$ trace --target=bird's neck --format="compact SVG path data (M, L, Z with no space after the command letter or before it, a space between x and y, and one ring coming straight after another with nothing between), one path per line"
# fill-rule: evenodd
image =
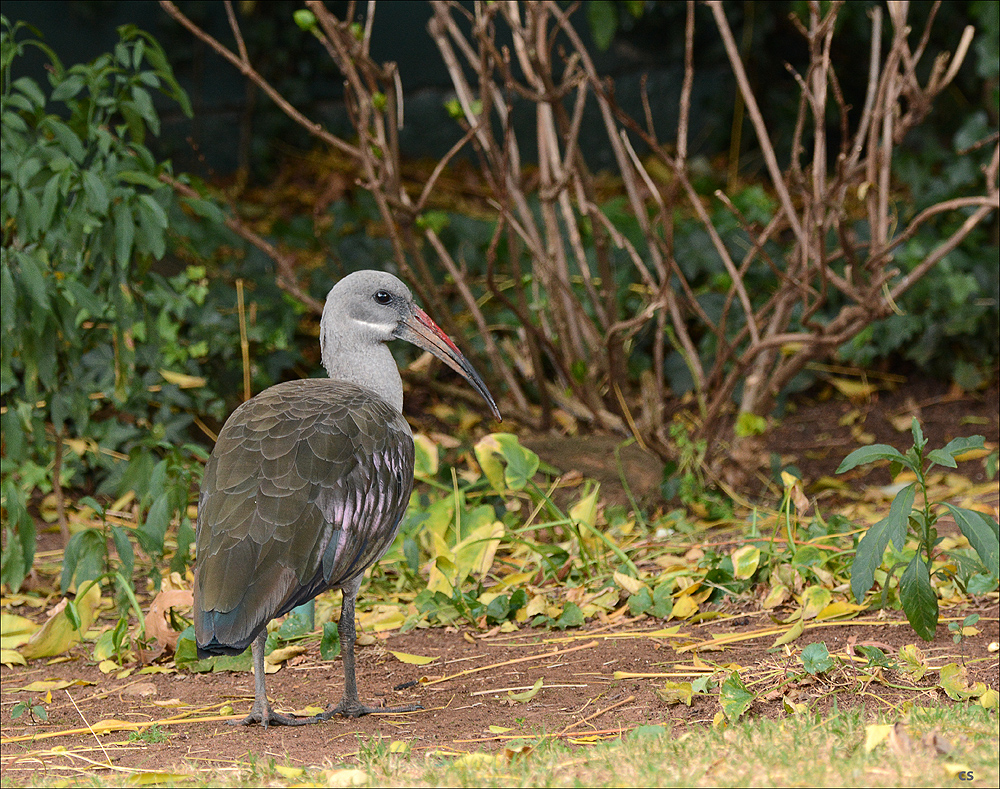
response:
M323 351L323 363L330 379L357 384L373 391L387 403L401 413L403 400L402 383L396 363L387 345L382 342L362 345L338 341L338 337L327 338Z

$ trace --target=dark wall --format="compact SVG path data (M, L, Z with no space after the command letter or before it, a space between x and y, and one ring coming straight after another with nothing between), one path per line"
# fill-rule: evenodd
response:
M225 174L245 165L258 174L290 150L308 149L313 142L231 66L169 18L154 0L5 0L3 15L35 25L66 65L90 60L115 46L118 26L133 23L158 38L193 104L195 117L189 120L167 100L159 101L164 123L158 153L172 158L176 168L206 175ZM429 5L411 0L382 0L377 4L372 47L376 60L394 60L399 66L406 99L401 144L407 157L441 156L458 138L460 131L442 107L452 92L447 72L428 33ZM239 21L254 63L297 107L326 124L335 133L352 136L341 102L341 78L316 40L293 24L291 16L300 3L282 1L257 4ZM641 117L639 90L641 74L648 73L648 89L658 128L667 140L674 125L681 79L683 6L637 25L623 28L608 53L592 50L601 71L615 76L618 100ZM730 123L725 113L720 115L718 97L724 95L724 107L732 106L732 90L723 70L707 68L696 82L692 143L712 148L725 145ZM222 2L181 1L178 7L226 44L233 45ZM585 125L584 149L597 168L611 164L596 106L591 104ZM530 106L516 108L516 129L530 141L534 124ZM29 73L41 80L44 76L39 55L31 56ZM590 41L585 13L575 15L581 34ZM346 2L329 3L334 12L345 13Z
M35 24L65 64L89 60L115 46L118 25L134 23L158 38L194 106L194 119L185 118L170 101L160 101L164 124L158 153L172 158L176 168L205 176L224 175L242 166L261 178L288 152L311 149L314 142L232 67L167 16L154 0L4 0L3 15ZM429 4L410 0L378 0L371 48L376 59L398 63L406 98L401 144L406 157L440 157L458 138L461 131L442 106L452 94L447 72L427 31ZM625 4L618 4L617 32L607 52L589 47L600 71L614 79L617 101L636 118L643 118L640 84L644 74L655 124L660 140L673 142L683 67L685 3L656 0L645 4L642 18L632 19ZM288 0L234 4L253 63L292 104L340 136L353 136L341 102L342 79L317 40L293 24L292 14L302 4ZM725 8L779 149L791 137L798 92L784 65L789 62L803 74L807 55L804 43L788 18L796 3L730 3ZM697 155L728 155L735 99L733 82L709 10L696 6L695 78L688 149ZM835 55L839 79L849 103L858 108L863 103L871 2L848 3L841 12ZM958 80L935 113L944 125L962 116L958 109L983 100L974 91L976 56L971 52ZM968 16L968 2L941 5L925 64L930 64L935 48L954 49ZM235 46L222 3L212 0L180 0L180 9L227 45ZM594 168L613 165L596 105L590 101L581 146ZM515 104L515 126L529 162L534 125L533 107ZM752 170L759 164L753 133L744 121L740 166ZM572 17L585 41L591 42L587 3ZM918 32L932 4L918 1L912 8L912 28ZM830 145L838 145L839 124L831 116ZM346 12L347 2L327 3L338 16ZM35 54L33 74L42 80L41 59ZM944 106L954 99L954 112ZM850 67L856 50L857 68Z

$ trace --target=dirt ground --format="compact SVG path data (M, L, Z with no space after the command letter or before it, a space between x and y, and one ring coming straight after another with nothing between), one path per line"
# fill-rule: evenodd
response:
M665 703L656 693L668 680L689 681L718 666L742 667L768 687L776 686L782 676L803 671L796 657L772 648L776 626L767 611L732 602L719 606L720 618L697 625L666 622L622 616L611 625L598 622L562 633L529 629L479 636L465 631L437 628L388 635L358 649L358 676L361 701L389 706L419 702L424 710L292 728L231 727L218 714L226 703L242 716L252 703L253 681L249 674L137 673L121 680L101 673L81 648L66 662L0 669L3 691L0 719L4 783L30 784L42 774L65 775L108 753L118 767L167 770L175 766L225 767L242 760L274 758L280 764L321 764L350 758L374 738L406 742L412 751L497 749L514 738L547 733L578 741L611 736L640 724L663 724L678 730L690 725L710 725L720 709L718 693L694 696L690 705ZM875 613L842 623L813 623L795 643L796 649L821 640L844 664L824 675L794 682L783 692L761 694L747 715L781 717L786 701L809 704L822 715L833 704L885 711L907 698L918 704L952 703L936 685L935 671L914 682L891 669L859 674L854 645L875 645L893 657L901 646L917 642L932 669L951 662L966 664L970 679L997 687L1000 663L988 646L999 640L997 594L991 594L962 609L944 609L935 642L921 643L898 612L881 618ZM832 473L848 450L857 445L850 431L858 422L879 441L906 449L910 437L892 425L900 415L918 414L934 447L958 435L982 433L994 447L998 441L998 387L981 394L957 394L938 384L919 382L856 404L839 398L803 402L767 438L767 449L798 465L808 482ZM322 662L316 649L267 676L268 692L278 710L290 711L337 702L342 688L341 662ZM10 719L15 702L45 695L10 692L31 682L55 678L82 680L87 683L53 691L46 723ZM161 742L128 741L128 733L121 730L95 737L87 728L107 719L143 724L156 720L168 739ZM979 612L981 633L955 645L946 623ZM438 658L424 667L402 663L389 650ZM531 688L540 677L544 687L523 703L510 697ZM962 471L984 482L980 463L968 463ZM574 461L565 447L559 447L563 470ZM580 453L582 459L598 457L592 447ZM728 640L722 649L704 642ZM605 469L610 486L618 476ZM602 471L580 468L588 476ZM666 675L639 677L621 673Z

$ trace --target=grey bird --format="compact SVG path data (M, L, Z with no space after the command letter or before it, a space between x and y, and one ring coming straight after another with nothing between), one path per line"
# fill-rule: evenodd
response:
M497 420L502 418L485 384L456 346L415 302L405 284L386 272L360 271L340 279L327 296L320 326L321 360L330 378L291 381L273 386L239 406L225 423L205 470L199 498L194 606L196 640L199 657L240 653L252 644L256 696L249 715L237 724L302 725L341 715L354 718L378 710L360 703L355 676L355 601L366 570L380 558L393 541L413 488L414 447L410 429L402 414L403 395L400 375L386 342L403 339L434 354L465 378L485 398ZM264 655L267 623L327 590L342 589L343 599L339 625L344 671L344 694L339 704L314 717L298 718L274 712L265 694ZM380 711L410 711L415 706Z

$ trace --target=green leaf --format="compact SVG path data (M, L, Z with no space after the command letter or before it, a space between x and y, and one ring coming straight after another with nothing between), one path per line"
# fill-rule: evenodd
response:
M666 619L671 616L673 607L673 598L671 594L672 583L662 583L653 591L653 603L647 612L650 616L662 619Z
M50 98L54 101L65 101L72 98L84 88L87 83L82 74L70 74L52 90L52 94Z
M119 266L124 269L128 266L131 258L135 234L135 222L131 211L122 203L116 203L113 208L115 248L115 259Z
M945 502L945 506L951 512L959 528L976 551L987 570L994 576L1000 575L1000 525L991 518L979 512L955 506Z
M553 625L562 631L568 627L577 627L584 624L585 618L581 609L574 602L568 602L564 608L563 612Z
M196 214L218 225L224 224L226 219L226 215L220 207L210 200L199 198L185 198L182 202L189 207Z
M956 701L961 701L980 696L987 692L988 688L985 683L980 682L970 685L966 668L952 662L941 667L939 674L939 684L949 697Z
M631 15L636 19L640 19L643 15L645 8L645 0L626 0L625 5Z
M930 577L926 564L918 553L910 562L900 579L900 601L909 622L917 634L926 641L933 640L938 620L938 601L930 581Z
M919 422L916 417L912 417L911 430L914 440L914 447L918 452L922 451L927 442L923 434Z
M9 476L2 484L3 504L7 511L8 521L6 528L6 546L3 551L0 579L14 590L19 589L27 574L31 571L36 547L36 528L34 520L27 511L25 495ZM10 449L8 425L17 423L17 416L9 411L2 420L4 427L4 437L7 441L7 449Z
M339 635L338 624L334 622L325 622L323 628L323 634L320 645L320 652L322 660L332 660L340 654L341 647Z
M51 229L55 215L60 195L60 177L54 176L49 179L44 188L39 218L39 228L41 232L47 232Z
M720 686L720 701L723 711L731 723L738 720L755 699L755 695L743 683L737 671L733 671Z
M64 610L67 618L73 630L80 631L82 627L82 620L80 616L79 610L74 600L67 599L67 603Z
M954 439L944 446L940 451L949 454L954 458L972 449L983 449L985 445L985 440L983 436L978 435L973 436L959 437Z
M661 688L655 689L655 693L660 700L668 704L675 704L682 703L689 707L691 706L694 692L691 682L668 682Z
M120 560L122 564L124 577L131 578L133 573L134 565L134 552L126 530L120 526L116 525L112 525L111 530L113 541Z
M173 513L170 504L169 496L164 494L156 498L151 506L141 527L135 532L143 549L148 553L155 556L162 555L164 548L164 538Z
M767 422L764 417L748 412L741 412L736 420L735 431L737 436L744 437L762 435L766 432L767 426Z
M96 214L100 216L105 215L109 207L110 201L106 187L100 178L92 170L85 170L82 175L84 190L90 209Z
M628 601L629 612L633 617L645 613L653 606L653 598L648 588L643 586L637 593L629 596Z
M416 218L415 223L419 228L431 231L438 235L450 224L450 218L448 214L442 211L432 210L419 215Z
M15 277L24 287L31 298L41 310L49 310L49 295L45 277L42 272L39 261L34 254L26 252L18 252L17 257L18 265L15 271Z
M180 669L188 668L191 664L198 662L195 639L194 627L192 625L185 629L179 636L174 658L175 666Z
M587 9L588 22L593 40L599 50L606 51L609 47L617 31L618 25L618 14L616 3L611 0L590 0Z
M139 197L140 204L149 214L154 224L161 229L166 229L168 226L168 219L163 208L152 195L144 194Z
M966 584L966 593L977 596L986 594L997 590L999 581L997 576L986 572L982 572L974 574L970 577Z
M734 551L731 557L733 565L733 577L737 579L750 579L757 571L761 554L759 548L751 545L745 545Z
M504 489L519 490L524 488L537 471L539 464L538 455L520 444L515 435L507 433L496 433L483 437L474 447L477 460L494 489L502 493ZM506 464L501 477L501 464L497 461L497 457L502 457Z
M103 533L97 529L89 528L72 535L65 549L61 579L61 590L64 594L75 583L78 590L85 581L101 577L104 571L106 544Z
M299 9L293 12L293 20L298 27L304 31L313 31L317 26L317 21L313 12L306 9Z
M151 96L144 88L134 85L131 90L131 95L132 101L137 111L155 136L159 134L159 118L154 108Z
M507 595L499 595L488 604L486 610L487 623L495 624L506 620L510 612L510 600Z
M456 120L460 120L465 116L461 104L457 98L453 98L444 102L444 106L449 115Z
M144 172L136 170L122 170L117 173L117 178L121 181L137 185L145 186L154 191L164 187L164 183L154 176ZM204 202L199 200L197 201L192 199L187 203Z
M310 613L307 607L307 603L292 610L285 619L285 620L276 632L279 638L286 641L292 639L300 637L312 632L314 623L314 614Z
M803 648L800 658L806 672L812 675L816 675L827 671L834 666L834 662L830 655L827 647L824 642L816 642Z
M43 127L52 133L64 152L77 164L81 164L85 158L86 151L78 136L71 128L54 116L48 116L43 123Z
M879 647L864 645L858 645L854 648L867 658L867 667L876 667L891 668L890 661L884 652Z
M933 450L927 454L926 459L934 464L949 468L957 468L957 464L953 456L941 449Z
M904 544L909 516L915 496L915 483L911 483L897 494L890 507L890 511L887 516L871 526L857 546L855 558L851 567L851 588L857 602L861 603L874 582L874 574L881 564L886 547L891 539L897 549L901 550Z
M29 105L32 110L45 108L46 99L44 94L36 81L28 77L20 77L12 83L11 87L17 91L29 101Z
M544 682L542 676L535 681L531 688L525 691L517 693L510 691L507 692L508 697L511 702L520 703L524 703L534 698L543 687Z
M873 444L853 451L845 458L837 469L835 473L843 473L858 466L880 460L890 460L913 470L911 462L901 453L891 446L882 444Z

